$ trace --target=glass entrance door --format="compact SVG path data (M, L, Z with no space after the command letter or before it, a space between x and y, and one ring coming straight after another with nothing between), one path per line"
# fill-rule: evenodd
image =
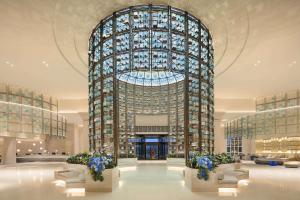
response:
M136 155L139 161L140 160L164 160L167 158L168 148L168 140L163 136L140 136L138 140L137 138L136 145Z
M146 143L146 159L149 160L157 160L159 158L158 153L159 153L158 150L158 143Z

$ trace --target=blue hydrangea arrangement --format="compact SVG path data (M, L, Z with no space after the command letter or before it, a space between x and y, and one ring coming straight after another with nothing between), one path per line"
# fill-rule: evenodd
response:
M68 161L66 162L73 164L79 164L86 165L89 169L89 171L94 181L104 181L103 172L106 169L110 169L115 167L116 166L115 164L112 156L103 152L101 153L83 154L79 154L72 156L66 160Z
M190 151L189 154L189 158L187 164L187 166L194 169L198 169L198 173L197 175L199 179L201 179L208 180L209 176L209 172L211 171L219 165L223 164L232 163L236 161L230 156L225 153L219 154L210 154L203 152L202 153L195 151Z
M197 175L199 179L201 179L208 180L209 178L209 171L212 171L213 169L213 164L211 160L206 156L199 156L198 158L197 156L198 173Z
M92 156L89 160L88 165L87 165L94 181L102 181L104 180L102 172L105 170L105 166L103 157L101 156L96 157Z

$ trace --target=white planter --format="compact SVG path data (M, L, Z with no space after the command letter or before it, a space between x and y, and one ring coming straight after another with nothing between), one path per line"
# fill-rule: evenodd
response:
M84 175L85 179L83 186L84 186L86 191L89 192L111 192L116 188L118 187L119 181L119 171L118 167L116 167L112 169L106 169L103 171L103 175L104 179L101 183L101 181L94 181L90 173L88 167L84 165L74 164L67 164L65 168L78 171Z
M85 178L85 188L87 192L111 192L118 187L119 181L119 171L118 167L116 167L112 169L106 169L103 171L103 175L104 179L101 183L101 181L94 181L88 170L87 170Z
M200 179L197 177L198 171L198 169L188 168L190 167L185 167L185 185L193 192L217 192L218 190L218 174L213 171L209 172L209 178L208 180Z

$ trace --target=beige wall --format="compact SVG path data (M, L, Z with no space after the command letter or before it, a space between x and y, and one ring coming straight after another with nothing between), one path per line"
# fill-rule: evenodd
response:
M65 113L73 113L88 112L88 99L60 99L58 103L59 107L59 111Z
M136 114L136 119L135 117L136 122L136 126L168 126L168 115L163 115L155 114L157 115L148 114L150 115L142 114Z
M222 112L241 111L255 111L255 100L254 98L252 99L215 99L215 108L216 112Z

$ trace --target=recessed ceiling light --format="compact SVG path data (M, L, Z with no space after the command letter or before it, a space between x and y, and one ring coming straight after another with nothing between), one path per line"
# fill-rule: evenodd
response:
M11 64L9 65L12 67L15 65Z
M296 61L293 61L294 64L296 64Z
M254 65L255 66L257 66L256 62Z
M42 61L43 64L47 63L45 62L47 61Z
M10 64L10 62L9 61L5 61L6 64Z
M258 59L257 63L261 63L260 59L259 61Z

